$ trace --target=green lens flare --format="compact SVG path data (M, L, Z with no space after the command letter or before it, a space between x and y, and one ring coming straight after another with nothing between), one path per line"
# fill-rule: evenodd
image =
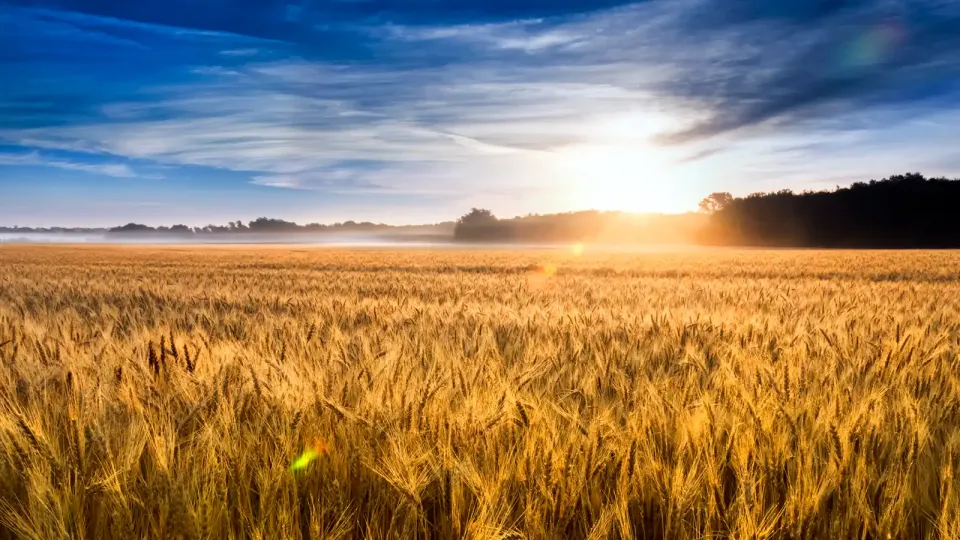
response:
M302 454L291 464L290 469L293 472L305 469L309 464L319 456L319 453L313 449L309 449Z

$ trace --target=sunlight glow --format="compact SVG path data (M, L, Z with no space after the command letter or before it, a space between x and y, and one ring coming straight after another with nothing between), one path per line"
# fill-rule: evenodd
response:
M631 212L681 212L689 210L689 194L684 193L679 183L672 181L669 161L661 150L638 143L630 145L580 145L564 149L560 154L560 162L564 175L568 178L580 207L601 210L617 210Z

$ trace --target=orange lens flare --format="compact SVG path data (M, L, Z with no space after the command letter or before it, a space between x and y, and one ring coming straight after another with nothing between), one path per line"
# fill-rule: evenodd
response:
M310 464L313 461L322 455L330 451L331 447L324 439L318 438L314 443L312 447L307 448L303 453L294 460L290 467L291 472L294 472L306 469Z
M549 263L535 266L527 277L527 284L529 289L536 290L542 289L548 286L552 278L556 275L557 269L555 265Z

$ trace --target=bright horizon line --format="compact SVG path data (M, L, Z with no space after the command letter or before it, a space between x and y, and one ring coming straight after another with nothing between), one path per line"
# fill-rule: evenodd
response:
M314 224L329 226L340 224L350 221L357 223L369 223L391 227L404 227L433 226L454 223L464 214L453 218L440 221L382 222L363 219L349 219L334 221L316 221L290 220L274 216L262 215L255 218L241 220L245 225L260 218L275 219L294 223L299 226ZM165 226L184 225L189 227L226 226L230 222L195 224L183 222L150 222L129 221L110 225L73 226L69 225L29 225L13 224L9 225L0 223L0 228L29 228L36 229L40 228L87 229L107 229L132 224L144 225L155 228ZM494 210L494 214L498 219L505 220L523 218L530 215L547 216L592 212L597 212L607 214L621 214L633 217L662 216L678 216L699 213L694 210L675 212L638 212L619 210L605 210L591 208L587 209L556 212L534 213L510 216L498 215Z

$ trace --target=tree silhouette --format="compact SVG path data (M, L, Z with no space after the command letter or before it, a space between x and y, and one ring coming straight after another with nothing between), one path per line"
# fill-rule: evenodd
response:
M861 182L831 191L807 192L796 194L789 190L757 194L734 199L710 215L710 224L704 232L702 241L714 244L843 248L937 248L960 247L960 220L955 219L956 209L960 204L960 181L943 178L926 178L917 172L903 175L896 175L880 181Z
M735 199L729 192L715 192L706 197L699 203L699 207L702 212L711 214L720 210L729 205Z
M490 210L486 209L472 208L470 212L466 214L457 220L457 224L460 225L460 224L469 226L486 225L497 221L496 217Z
M456 222L454 230L454 238L461 240L483 240L498 239L503 236L504 231L495 215L489 209L472 208L470 212L459 218Z

